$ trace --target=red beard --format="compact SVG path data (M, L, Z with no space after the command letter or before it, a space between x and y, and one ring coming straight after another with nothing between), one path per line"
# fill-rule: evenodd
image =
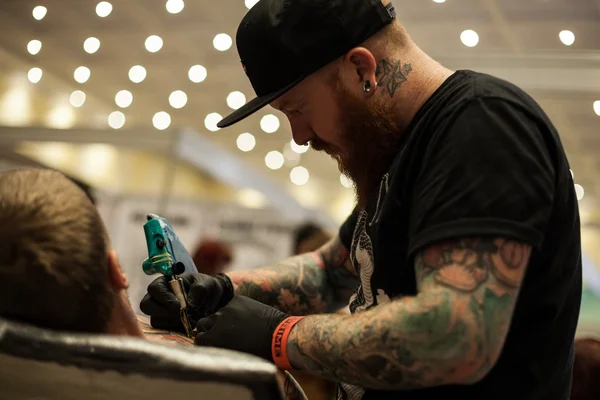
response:
M314 138L311 142L312 149L325 152L337 161L340 171L352 180L355 186L358 208L365 209L370 196L378 190L381 178L386 173L397 154L401 133L401 128L394 116L384 110L383 104L375 99L367 104L362 102L340 88L337 92L338 104L340 105L339 128L343 142L343 148L332 145L318 138Z

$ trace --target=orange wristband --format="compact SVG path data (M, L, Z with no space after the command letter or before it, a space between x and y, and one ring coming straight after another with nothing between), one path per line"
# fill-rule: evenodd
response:
M287 356L287 341L292 328L298 322L305 317L288 317L281 322L277 327L273 335L272 342L272 355L274 363L282 370L292 370L293 368L291 365Z

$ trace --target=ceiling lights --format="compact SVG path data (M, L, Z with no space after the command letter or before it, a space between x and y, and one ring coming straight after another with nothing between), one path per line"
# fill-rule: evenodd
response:
M180 90L176 90L171 93L169 97L169 103L172 107L176 109L180 109L182 108L187 104L188 98L186 93Z
M205 123L205 127L210 131L214 132L219 130L220 129L217 125L223 118L220 114L216 113L211 113L206 116L206 117L204 121Z
M442 4L440 3L445 3L446 0L432 0L436 3Z
M37 6L33 8L32 14L33 18L37 20L41 20L46 16L47 12L47 8L43 6Z
M27 48L28 52L32 55L37 55L40 51L42 47L42 42L39 40L32 40L28 43Z
M247 9L251 9L253 6L257 4L259 0L245 0L245 5Z
M164 130L168 128L170 126L171 122L171 118L169 114L167 112L161 111L162 112L157 112L153 117L152 121L155 128L159 130Z
M81 84L82 84L88 81L91 75L91 73L90 69L84 66L79 66L74 72L74 77L75 81Z
M201 65L194 65L189 69L188 76L190 80L194 83L199 83L204 81L205 80L207 76L207 72L206 68Z
M94 183L103 181L106 182L111 179L117 165L115 162L118 152L114 146L103 144L92 144L81 147L82 151L80 154L81 160L78 164L79 171L86 180L90 180L90 183Z
M133 95L130 91L126 90L122 90L117 93L115 97L115 104L121 108L125 108L129 107L132 103L133 101Z
M340 176L340 182L343 187L347 188L351 188L353 187L353 183L346 175L342 174Z
M181 12L184 9L185 5L183 0L168 0L166 3L166 9L169 13L173 14L177 14Z
M99 17L103 18L108 16L112 12L113 8L112 4L106 1L102 1L97 4L96 8L96 12Z
M231 48L233 42L231 37L228 35L224 33L220 33L215 36L213 40L213 46L219 51L225 51Z
M584 188L579 184L575 184L575 193L576 191L577 200L581 200L584 198L585 194Z
M283 154L278 151L270 151L265 157L265 163L266 165L269 169L276 170L280 169L283 165L285 161Z
M39 68L38 67L34 67L29 70L28 75L28 80L32 83L37 83L41 80L43 75L43 71Z
M575 36L573 32L568 30L564 30L559 33L559 38L562 43L567 46L570 46L574 44L575 40Z
M67 129L71 128L74 122L75 118L75 114L72 108L67 104L59 104L50 111L46 118L46 123L49 127L57 129Z
M83 106L86 100L86 96L84 92L80 90L75 90L70 96L69 101L72 106L78 108Z
M479 42L479 36L475 31L471 30L466 30L461 33L460 38L463 44L468 47L475 47Z
M308 151L309 147L307 144L307 146L303 146L296 144L297 143L293 140L291 140L290 145L292 150L297 153L300 154L306 153Z
M90 54L94 54L95 53L99 50L100 46L100 40L94 37L90 37L85 40L83 45L84 51Z
M147 38L145 42L145 46L146 50L152 53L155 53L159 51L163 46L163 41L161 37L157 35L152 35Z
M309 179L309 173L307 169L301 166L296 166L298 167L293 168L290 173L290 180L296 185L301 186L307 183Z
M228 106L233 109L236 110L243 106L246 102L246 98L244 94L243 93L238 91L235 91L230 93L227 97L226 101Z
M300 162L301 158L301 155L292 150L290 143L286 143L283 150L283 154L285 158L285 165L289 167L293 167L297 166Z
M109 115L108 119L108 123L111 128L115 129L119 129L123 127L126 121L125 115L122 112L118 111L114 111Z
M256 209L265 207L268 203L266 196L262 193L256 190L248 188L244 188L237 192L235 197L236 197L239 203L245 207L250 208Z
M278 118L274 115L272 114L267 114L261 118L260 125L261 129L265 132L268 133L272 133L276 132L279 128L280 126L280 122Z
M256 140L255 138L252 134L248 133L241 133L236 140L237 148L244 152L248 152L254 149L256 145Z
M593 108L596 115L600 116L600 100L593 102Z
M145 80L147 74L146 70L143 66L137 65L130 68L129 73L129 78L132 82L136 83L140 83Z
M23 126L31 123L32 119L32 105L31 92L27 86L18 84L18 85L10 86L4 94L0 98L0 123L4 125L13 126Z

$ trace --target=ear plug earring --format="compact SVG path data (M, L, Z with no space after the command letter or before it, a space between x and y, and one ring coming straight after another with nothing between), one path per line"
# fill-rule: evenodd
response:
M363 84L363 88L364 92L369 93L371 90L371 84L369 80L366 80Z

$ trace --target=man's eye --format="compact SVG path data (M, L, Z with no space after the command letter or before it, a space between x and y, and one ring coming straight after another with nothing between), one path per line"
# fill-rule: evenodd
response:
M295 115L299 115L303 113L298 109L284 109L282 110L286 115L290 116Z

